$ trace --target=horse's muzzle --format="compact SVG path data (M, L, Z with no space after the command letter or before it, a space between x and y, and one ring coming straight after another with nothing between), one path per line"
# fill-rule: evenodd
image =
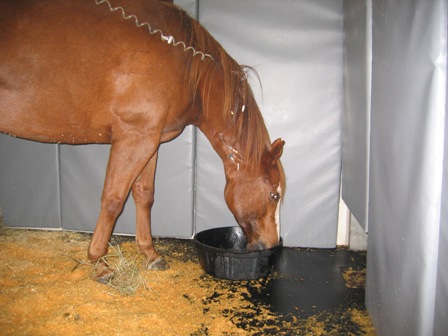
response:
M251 244L248 243L246 247L247 250L253 250L251 251L258 250L263 250L267 248L267 246L264 242L260 241L256 241L258 242L249 243Z

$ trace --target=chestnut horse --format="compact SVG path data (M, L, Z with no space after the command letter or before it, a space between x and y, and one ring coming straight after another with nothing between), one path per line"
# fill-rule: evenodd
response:
M148 268L164 269L167 263L154 249L150 226L150 213L154 198L154 180L159 144L173 139L181 133L186 125L196 125L205 135L223 162L226 178L225 201L248 239L248 249L271 248L279 243L278 211L285 180L280 158L285 142L278 138L271 144L263 119L248 83L246 69L236 63L201 25L169 1L153 0L0 0L0 131L18 137L42 142L72 144L107 143L111 145L99 216L88 251L88 258L95 263L106 254L115 222L130 191L136 204L136 240L139 250L145 255ZM100 267L95 277L100 280L108 274Z

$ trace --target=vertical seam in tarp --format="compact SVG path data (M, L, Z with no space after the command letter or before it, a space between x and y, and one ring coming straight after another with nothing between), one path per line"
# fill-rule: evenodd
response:
M372 79L373 57L373 23L372 0L366 0L367 17L366 28L367 34L366 38L367 58L368 65L367 76L367 103L366 110L367 114L366 123L367 123L366 128L367 133L366 135L367 139L366 144L366 158L367 162L366 167L367 170L366 175L367 182L366 183L365 198L366 202L365 203L364 230L368 234L369 216L369 198L370 182L369 178L370 174L370 160L371 138L371 118L372 96Z
M57 208L59 228L63 230L62 219L62 214L61 187L61 179L60 158L60 145L56 143L56 169L57 173L56 180L57 195L56 200L57 198Z
M193 166L192 173L192 208L193 206L192 213L192 238L196 234L197 224L197 156L198 152L197 151L197 127L193 125L192 140L192 156L193 163L192 161ZM195 18L199 23L199 0L196 0L195 5Z
M196 227L197 205L197 128L194 126L192 134L193 134L192 145L192 158L193 162L192 177L192 207L193 205L192 214L192 237L195 235L196 231Z

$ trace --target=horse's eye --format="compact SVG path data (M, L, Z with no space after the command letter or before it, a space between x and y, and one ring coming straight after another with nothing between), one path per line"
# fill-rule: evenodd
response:
M280 196L278 192L270 192L270 198L275 201L279 201L277 200L281 197Z

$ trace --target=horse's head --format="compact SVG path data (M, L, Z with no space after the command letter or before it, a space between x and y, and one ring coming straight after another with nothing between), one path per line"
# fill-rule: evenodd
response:
M234 171L231 176L227 176L227 181L225 189L225 198L228 206L234 215L236 220L243 230L248 240L247 248L252 250L270 248L279 244L279 212L281 197L284 191L284 176L283 169L279 160L283 150L284 143L281 139L277 139L273 143L270 150L266 150L261 161L259 169L254 170L247 167L243 164L240 169Z

